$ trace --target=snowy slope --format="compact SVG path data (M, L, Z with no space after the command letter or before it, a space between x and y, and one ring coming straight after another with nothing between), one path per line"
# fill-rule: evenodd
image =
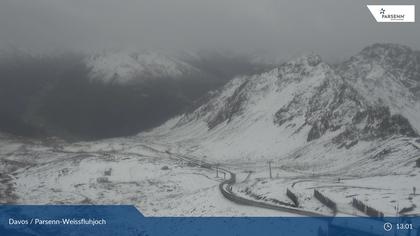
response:
M91 69L91 78L98 79L108 82L118 82L122 83L134 80L140 80L156 78L178 78L198 72L198 69L187 63L180 60L160 53L147 51L147 52L136 53L119 52L113 53L109 52L95 55L87 58L86 61L87 66Z
M335 172L357 170L361 173L381 167L376 173L382 171L382 167L396 165L392 158L404 156L400 163L414 163L414 158L420 156L419 150L408 144L418 135L406 118L399 114L394 114L386 104L371 103L371 98L352 85L351 81L341 75L338 71L322 61L318 55L307 55L286 63L269 72L254 76L237 78L233 80L195 111L173 119L163 126L148 133L140 134L141 137L165 141L174 148L178 147L187 152L225 162L276 160L285 163L293 162L302 170L314 164L322 170ZM372 159L372 165L365 165ZM382 161L374 162L377 158ZM389 145L382 144L387 141ZM362 164L365 169L361 169Z
M56 140L11 139L0 141L0 178L2 182L0 186L0 203L17 204L135 204L146 216L196 216L267 215L276 216L278 212L244 206L236 206L225 200L218 190L218 186L221 179L216 177L214 171L189 165L171 156L150 144L142 143L135 139L126 138L103 140L96 142L67 143Z
M301 133L289 138L295 130L274 125L274 116L277 111L293 99L293 94L302 94L307 90L315 87L320 84L325 76L324 68L328 66L324 64L314 67L307 66L305 73L313 75L305 81L298 78L300 72L290 73L286 70L293 70L302 65L306 65L307 60L317 59L311 56L298 59L287 66L263 74L250 77L237 78L229 83L224 90L220 91L206 104L202 106L192 113L181 117L169 133L175 136L167 139L176 139L176 136L194 139L202 138L209 153L222 149L226 156L234 155L238 157L243 157L238 151L252 155L252 151L263 154L265 147L280 145L284 148L290 149L300 146L306 140Z

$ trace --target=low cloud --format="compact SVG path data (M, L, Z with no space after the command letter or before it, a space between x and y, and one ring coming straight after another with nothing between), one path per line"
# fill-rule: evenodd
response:
M345 58L371 43L378 42L391 42L405 44L420 49L420 23L400 24L380 24L375 22L366 7L366 1L361 0L349 1L323 0L317 1L305 0L211 0L123 0L119 1L107 0L35 0L31 1L21 0L1 0L0 5L0 46L4 48L13 47L29 49L35 51L75 50L82 51L95 51L107 49L157 49L165 51L200 50L228 50L249 53L264 53L273 57L288 58L309 51L321 54L325 58L331 60ZM405 1L398 4L413 4L413 1Z

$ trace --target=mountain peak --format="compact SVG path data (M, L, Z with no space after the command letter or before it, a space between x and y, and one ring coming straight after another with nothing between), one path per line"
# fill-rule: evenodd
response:
M390 107L392 114L400 114L406 117L418 132L420 129L420 124L417 122L420 118L419 106L420 96L420 51L416 51L406 46L397 44L383 43L378 43L367 47L358 54L342 64L340 67L339 72L345 80L352 84L353 87L368 100L370 104L379 104Z
M314 53L310 53L301 56L286 63L286 64L295 65L305 65L310 67L314 67L318 65L322 62L322 60L320 56Z
M413 51L410 47L398 44L390 43L377 43L363 49L360 54L370 59L397 59L401 57L405 58L413 53Z

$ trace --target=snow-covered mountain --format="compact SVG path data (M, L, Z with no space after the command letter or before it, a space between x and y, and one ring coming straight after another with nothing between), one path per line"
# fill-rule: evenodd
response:
M122 83L134 80L141 80L157 78L170 78L168 79L180 78L194 74L199 72L199 70L191 65L179 59L156 52L148 51L143 52L136 52L132 53L122 52L108 52L87 57L86 62L87 66L91 69L91 78L102 80L106 82L117 82Z
M408 119L413 127L420 132L420 51L415 51L405 46L394 44L375 44L364 49L358 54L342 64L339 69L339 73L361 94L373 105L381 105L389 107L393 114L401 114Z
M378 171L403 171L398 166L411 162L420 155L418 148L410 144L418 135L413 125L417 120L410 120L396 110L392 103L376 103L367 91L375 90L376 83L353 77L347 68L352 66L347 62L337 69L325 63L316 55L308 55L288 62L269 72L258 75L236 78L229 83L222 89L216 92L201 106L194 111L171 120L161 127L140 136L157 138L172 143L191 153L205 155L214 160L250 160L283 159L283 163L290 162L288 166L301 164L300 169L317 166L321 169L343 173L350 170L365 173L368 168L372 175L374 167L362 163L375 163L369 161L387 159L386 163L376 162L375 166L382 165ZM407 107L403 105L416 104L402 95L399 99L402 109L412 109L415 113L420 111L415 107ZM387 73L391 74L401 69L388 62ZM397 46L391 45L380 45L391 51ZM392 96L394 87L382 91ZM375 45L364 50L360 55L364 55L369 50L379 46ZM363 68L361 64L354 63L353 73L362 71L354 69L357 64ZM365 66L376 63L372 58ZM388 76L386 80L394 79Z
M355 210L351 204L354 197L390 216L395 214L395 203L401 207L401 212L418 215L419 198L410 191L419 183L420 171L415 162L420 158L420 140L416 126L419 121L405 115L407 111L418 112L415 103L418 77L415 73L416 63L409 59L400 65L413 65L403 70L391 59L400 60L413 51L405 51L399 56L383 57L401 47L394 45L376 45L367 48L353 58L339 66L330 66L317 55L302 56L265 73L235 78L221 88L211 93L190 111L168 121L162 126L135 136L84 142L68 143L58 139L31 139L0 134L0 169L3 173L0 188L0 202L24 204L134 204L147 215L266 215L274 214L230 203L220 193L220 182L228 178L226 170L234 174L236 182L229 186L232 195L256 202L290 207L291 200L286 193L288 188L294 191L299 200L299 209L329 214L331 210L313 197L315 188L336 202L339 214L366 214ZM158 104L148 99L144 110L149 112L156 107L171 107L174 96L163 100L164 93L157 91ZM94 94L93 106L81 111L71 111L79 118L90 110L98 114L98 93ZM134 98L133 106L126 106L129 118L139 122L145 113L139 111L137 117L130 112L140 105ZM381 49L382 59L366 56L368 51ZM60 109L68 98L53 97ZM102 99L116 99L106 89ZM77 104L77 108L89 101L90 92L87 97ZM68 95L73 99L75 90L81 87L76 84ZM134 125L123 119L123 124L132 130ZM118 122L98 126L99 131ZM64 85L58 94L62 94L70 88ZM107 87L121 87L115 84L98 84ZM372 65L387 72L376 73ZM120 107L125 103L112 101ZM118 110L117 118L125 114ZM94 121L86 125L92 129ZM106 115L100 115L98 120L103 120ZM286 212L274 212L277 216ZM134 90L132 94L137 95L139 90ZM150 119L157 119L153 113Z

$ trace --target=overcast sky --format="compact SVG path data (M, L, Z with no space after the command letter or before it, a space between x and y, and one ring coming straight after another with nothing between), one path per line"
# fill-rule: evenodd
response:
M211 49L236 51L246 53L266 53L283 58L289 58L309 51L317 53L330 60L343 58L356 53L364 47L375 42L397 42L420 50L420 18L418 13L417 23L404 23L384 24L376 23L367 8L366 3L378 4L378 1L353 0L200 0L0 0L0 47L14 47L28 49L35 51L53 51L59 49L67 49L95 51L106 49L155 49L172 51ZM380 3L416 4L420 6L420 0L380 1Z

